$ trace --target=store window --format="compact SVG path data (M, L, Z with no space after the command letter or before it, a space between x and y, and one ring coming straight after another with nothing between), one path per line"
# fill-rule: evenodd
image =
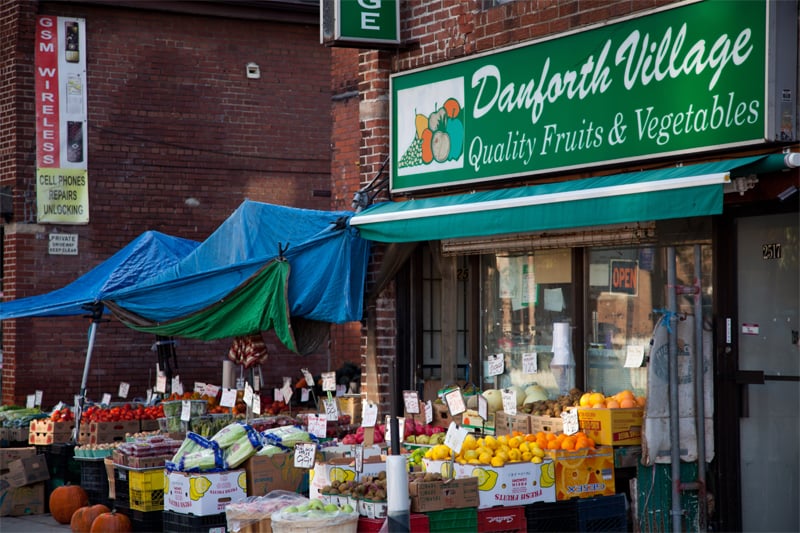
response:
M572 254L570 250L546 250L526 253L505 253L483 254L481 264L482 339L484 388L503 388L513 385L522 386L535 382L546 389L551 396L557 396L560 388L551 369L554 357L553 345L554 341L565 340L563 334L571 335L576 311L573 304ZM533 374L524 372L524 360L534 357L537 371ZM503 357L503 372L496 375L498 357Z
M712 271L709 220L687 219L658 223L652 242L633 245L579 247L567 249L484 253L480 255L481 351L483 389L538 384L554 399L572 387L612 394L628 389L638 395L646 394L650 341L657 323L668 309L668 291L674 291L678 316L694 314L695 292L699 291L706 324L711 315ZM669 287L669 249L674 250L675 287ZM535 372L526 372L525 359L529 370L532 356L535 360ZM503 371L497 374L496 360L503 358ZM701 273L698 286L695 282L696 260ZM560 356L566 346L570 353L568 360ZM565 378L564 362L569 379Z

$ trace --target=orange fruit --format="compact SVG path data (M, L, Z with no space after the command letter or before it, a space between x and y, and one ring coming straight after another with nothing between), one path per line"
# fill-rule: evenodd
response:
M605 399L605 397L602 393L596 392L592 392L588 400L588 405L595 406L600 403L604 403Z
M637 397L636 398L636 403L637 403L639 407L645 407L646 403L646 398L643 396L639 396Z
M613 398L606 400L605 407L608 408L613 409L621 407L621 403L617 400Z
M632 408L637 406L636 399L624 398L619 403L619 407L622 408Z
M618 400L621 402L622 399L630 399L635 400L635 396L632 391L628 390L624 390L622 391L621 391L616 395Z
M582 407L586 407L589 406L590 399L592 393L586 392L581 397L579 401L579 405Z
M605 403L601 402L594 404L593 403L592 408L598 409L596 408L604 408L606 407Z
M569 436L563 439L562 440L561 445L561 449L564 450L574 450L575 448L576 440L572 437Z

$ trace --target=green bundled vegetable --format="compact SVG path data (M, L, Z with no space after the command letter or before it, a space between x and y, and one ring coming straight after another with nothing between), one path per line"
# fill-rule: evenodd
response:
M189 432L181 445L173 457L172 462L177 465L180 465L182 460L186 455L197 452L213 447L208 440L192 432Z
M248 427L245 425L238 422L234 422L226 426L217 432L211 439L211 441L215 442L224 450L236 443L247 439Z
M271 457L277 454L281 453L285 453L284 449L278 446L269 444L262 447L255 455L262 456L266 456Z
M217 469L221 467L219 459L219 450L214 448L209 448L198 451L189 453L183 456L181 464L181 470L186 471L201 471Z
M293 449L297 443L304 443L313 442L309 433L296 426L282 426L267 430L262 433L266 443Z

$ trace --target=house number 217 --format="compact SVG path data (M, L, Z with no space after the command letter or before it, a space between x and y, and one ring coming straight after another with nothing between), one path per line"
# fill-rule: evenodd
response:
M775 259L779 259L782 257L781 250L781 243L773 243L771 244L762 244L762 259L766 260Z

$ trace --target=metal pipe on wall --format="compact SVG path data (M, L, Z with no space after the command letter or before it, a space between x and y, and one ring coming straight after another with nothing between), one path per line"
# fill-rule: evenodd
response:
M681 533L682 513L680 497L680 449L678 375L677 340L678 325L676 295L676 253L674 245L667 248L667 297L669 348L669 400L670 422L671 452L671 475L672 479L671 498L671 519L673 532Z
M694 303L694 310L695 360L694 374L695 380L695 417L697 441L697 459L698 471L697 475L698 487L698 493L699 527L702 532L706 529L707 515L706 486L705 412L704 389L705 370L704 366L703 317L702 292L702 253L700 245L694 245L694 273L696 289Z

